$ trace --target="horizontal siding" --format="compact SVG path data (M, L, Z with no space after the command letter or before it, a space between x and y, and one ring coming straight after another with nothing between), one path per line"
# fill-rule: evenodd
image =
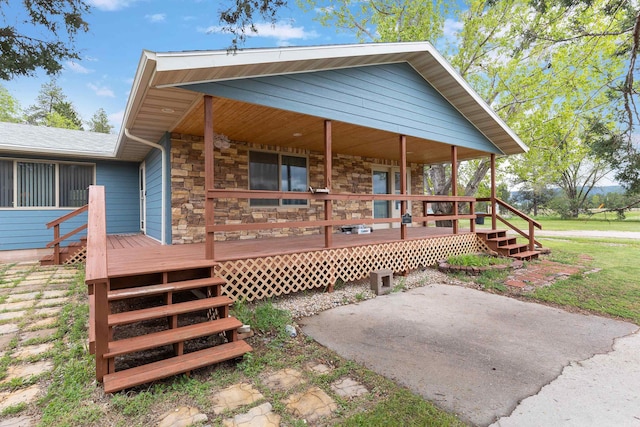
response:
M131 233L139 231L139 211L137 182L138 176L138 164L126 162L88 161L96 164L96 184L105 186L106 190L107 218L107 233ZM42 248L53 239L53 229L46 229L46 223L56 219L74 210L72 209L2 209L0 213L0 250L10 250ZM61 225L61 236L83 224L87 222L87 214L83 213ZM69 241L77 240L86 233L82 232ZM57 158L48 160L64 161L64 159Z
M399 63L316 72L187 85L185 88L213 95L363 126L488 152L501 153L486 137L408 64Z

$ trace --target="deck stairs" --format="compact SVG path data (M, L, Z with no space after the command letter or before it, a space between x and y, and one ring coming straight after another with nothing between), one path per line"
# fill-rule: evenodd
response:
M96 354L97 378L102 380L105 393L111 393L240 357L252 350L251 346L238 337L237 330L243 323L228 314L233 301L222 293L223 279L215 276L215 265L211 260L191 261L186 268L184 262L171 265L141 265L138 271L127 271L125 276L109 276L106 299L108 307L106 325L96 326L96 296L90 285L90 322L89 339L90 351ZM107 343L96 346L96 330L108 330ZM96 353L96 348L106 350L100 355ZM101 375L99 366L104 367Z
M85 261L86 255L86 245L87 237L82 237L79 241L71 242L66 246L59 249L60 259L60 264L73 264ZM55 265L54 254L42 256L39 261L41 266L48 266Z
M506 230L475 230L476 234L481 238L490 249L498 253L499 255L526 261L537 259L540 254L544 252L540 247L532 251L528 244L518 244L515 236L508 236Z

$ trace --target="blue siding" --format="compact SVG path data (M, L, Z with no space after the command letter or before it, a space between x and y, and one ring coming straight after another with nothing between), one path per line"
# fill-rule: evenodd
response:
M96 167L96 184L106 186L107 220L107 233L130 233L139 231L138 172L138 163L107 161L93 161L86 159L66 159L56 158L47 160L58 161L67 160L82 163L94 163ZM46 229L46 223L51 221L73 210L74 209L0 209L0 250L15 250L20 249L43 248L53 239L53 229ZM62 224L61 229L61 236L87 222L86 212ZM86 234L85 232L77 234L74 240ZM19 156L24 159L28 156ZM33 155L27 158L35 158Z
M171 214L170 203L171 199L170 186L171 179L170 172L170 134L167 133L158 143L166 148L166 164L167 170L165 176L167 184L166 206L162 207L162 160L161 151L157 149L152 149L145 159L146 187L146 234L150 237L162 241L162 215L164 210L165 219L165 244L171 244Z
M407 63L397 63L326 71L185 85L184 88L213 95L344 122L387 131L498 154L500 150L496 147Z

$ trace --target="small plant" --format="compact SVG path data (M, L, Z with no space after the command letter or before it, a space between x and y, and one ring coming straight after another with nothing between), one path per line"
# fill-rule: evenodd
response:
M361 292L360 292L355 295L356 302L357 301L359 302L365 300L365 297L363 293Z
M404 277L402 277L394 287L393 286L392 292L401 292L406 290L406 282Z
M448 264L455 266L474 267L484 267L492 265L507 264L511 264L511 259L505 258L499 258L485 255L467 254L452 256L447 259Z

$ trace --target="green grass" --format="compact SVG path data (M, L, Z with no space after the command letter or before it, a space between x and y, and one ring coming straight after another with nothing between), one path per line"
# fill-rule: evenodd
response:
M595 312L622 318L640 324L640 284L638 280L640 273L640 241L625 239L543 239L542 244L552 249L552 259L559 262L586 265L588 269L601 269L586 275L576 275L557 282L551 286L537 289L529 296L536 300L577 307ZM584 260L585 255L593 259Z
M615 213L609 213L605 216L604 214L597 214L590 217L582 214L578 219L561 219L558 217L539 216L534 218L541 223L543 230L561 231L574 230L622 231L640 231L640 212L635 211L626 213L626 220L618 220ZM512 217L507 220L524 231L528 230L528 223L518 217ZM498 221L498 228L507 227L499 221Z
M510 264L513 260L506 258L501 258L484 255L468 254L461 254L463 255L450 256L447 260L448 264L455 266L476 267L484 267L494 265L506 264Z

